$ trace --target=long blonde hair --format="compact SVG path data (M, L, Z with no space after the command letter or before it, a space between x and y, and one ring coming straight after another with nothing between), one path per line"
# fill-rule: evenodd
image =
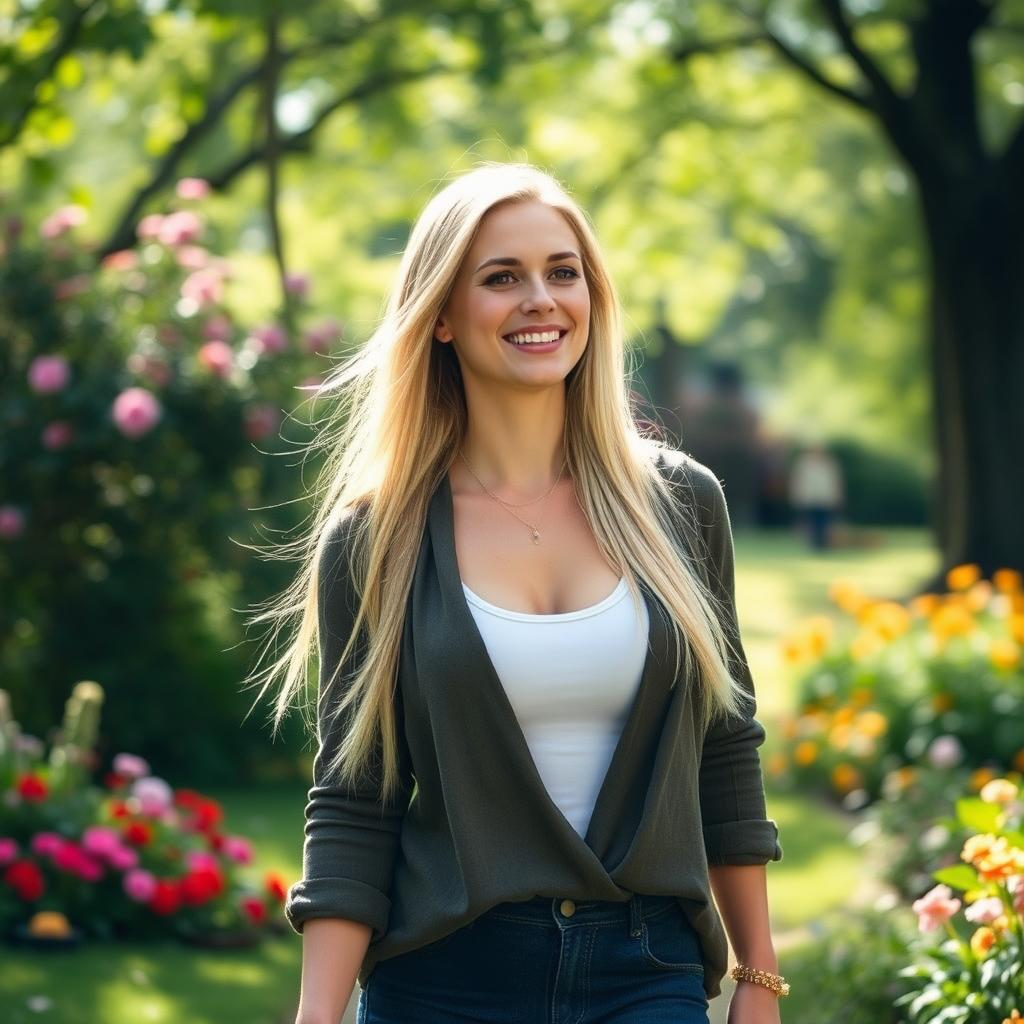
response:
M381 323L360 350L341 362L319 389L332 406L308 450L322 450L324 463L313 498L312 523L304 535L277 548L300 563L294 581L249 621L272 623L264 654L285 628L289 638L282 653L244 681L264 681L256 700L280 676L273 721L275 733L297 694L306 689L319 640L318 575L326 539L342 517L359 507L369 514L352 517L352 568L360 607L336 668L339 672L357 646L366 653L329 711L349 715L343 741L330 755L327 773L346 783L379 764L382 768L381 799L392 800L401 783L394 697L405 609L432 493L455 458L467 426L467 410L454 347L434 341L435 324L485 214L500 204L538 200L561 212L576 233L591 299L589 339L583 354L566 379L565 451L577 495L604 556L625 575L635 600L640 577L669 614L675 635L676 673L694 658L700 679L698 712L702 729L718 714L735 715L748 695L726 667L735 649L720 620L714 594L680 553L666 506L676 498L652 459L663 443L640 433L632 413L619 301L587 215L554 177L531 164L484 162L451 181L430 199L414 225ZM321 699L332 682L321 679Z

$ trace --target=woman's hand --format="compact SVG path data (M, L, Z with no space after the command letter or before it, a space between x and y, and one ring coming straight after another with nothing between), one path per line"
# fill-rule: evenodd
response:
M780 997L765 986L752 982L738 981L729 1005L727 1024L781 1024L779 1001Z

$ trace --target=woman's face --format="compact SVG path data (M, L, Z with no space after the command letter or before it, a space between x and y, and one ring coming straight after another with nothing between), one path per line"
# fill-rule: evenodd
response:
M522 386L560 384L585 351L589 332L590 298L577 239L565 217L544 203L531 201L506 204L489 211L482 220L477 236L462 264L449 299L438 320L434 337L454 344L464 377ZM557 342L519 345L507 339L510 334L528 335L545 326L560 332Z

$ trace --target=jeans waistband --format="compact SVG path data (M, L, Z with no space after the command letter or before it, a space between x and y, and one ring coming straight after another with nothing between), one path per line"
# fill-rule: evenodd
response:
M632 931L638 932L640 921L666 911L670 907L678 905L677 897L670 895L651 895L635 893L622 902L599 900L579 900L569 897L555 897L539 896L523 901L502 902L489 909L483 916L494 915L506 920L514 920L526 923L551 923L562 926L617 922L628 922Z

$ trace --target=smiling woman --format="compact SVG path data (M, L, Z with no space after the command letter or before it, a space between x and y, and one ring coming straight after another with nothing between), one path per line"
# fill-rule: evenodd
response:
M641 434L630 403L621 314L605 262L587 216L551 176L527 164L487 164L457 178L432 198L413 227L383 325L320 391L343 398L323 433L324 479L296 581L263 618L298 619L292 644L266 675L283 670L278 717L304 683L309 655L317 654L316 753L306 815L303 878L291 888L284 913L304 939L300 1021L338 1020L358 977L360 1023L544 1020L703 1024L727 965L727 939L711 893L711 869L733 941L752 967L774 971L763 865L782 856L775 822L767 817L757 748L765 738L736 621L732 541L723 489L712 471L683 453ZM757 981L737 986L745 1022L777 1024L776 995Z

